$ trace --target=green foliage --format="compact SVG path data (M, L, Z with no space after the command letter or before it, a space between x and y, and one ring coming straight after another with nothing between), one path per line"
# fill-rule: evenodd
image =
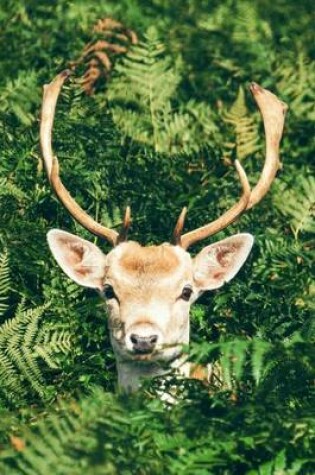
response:
M44 311L43 307L27 311L21 306L18 310L16 316L2 324L0 328L0 362L1 368L0 372L1 384L1 399L16 403L25 402L26 398L30 393L30 389L40 396L44 395L46 389L42 377L36 358L34 358L34 348L36 352L38 329L38 322Z
M32 398L49 399L53 393L53 387L48 385L44 377L45 369L42 364L43 360L48 368L55 369L59 367L58 354L69 354L71 347L70 334L66 331L61 331L45 328L41 323L44 314L47 309L46 305L39 306L33 309L26 309L23 302L18 305L14 317L8 316L0 326L0 403L19 406ZM10 269L7 251L0 254L0 315L3 319L8 310L8 304L12 283L10 277Z
M4 314L7 308L8 308L7 301L8 292L10 288L9 265L9 263L7 251L5 251L0 254L0 317L3 317Z
M284 60L282 63L276 70L276 76L278 79L278 88L282 91L284 96L289 103L294 114L303 120L307 119L313 121L315 117L313 104L315 99L313 86L315 78L315 67L314 62L309 61L309 60L303 51L300 51L293 63L292 58Z
M50 330L39 325L47 307L43 305L33 309L26 309L23 303L18 306L14 318L7 318L0 327L0 400L11 404L20 405L30 400L31 394L35 398L39 396L42 400L52 396L53 388L48 386L45 380L42 365L43 360L49 368L58 369L58 353L68 354L71 348L69 332ZM7 307L3 302L7 300L10 289L9 267L6 253L1 255L0 272L1 313L5 311Z
M5 178L4 178L0 180L0 197L9 196L13 197L17 200L22 200L26 198L26 194L9 180Z
M232 125L234 130L234 139L232 143L225 144L228 149L232 149L232 153L235 148L235 154L237 159L241 160L254 153L257 151L258 133L257 127L253 119L249 114L246 106L245 99L244 89L240 86L237 98L228 111L224 113L223 119L227 123ZM230 156L231 152L229 151L226 155Z
M11 465L11 473L42 474L52 471L57 474L81 474L83 469L87 474L102 473L140 473L147 474L170 473L222 473L226 471L236 473L263 473L269 467L280 465L278 453L282 451L282 464L288 474L298 467L308 474L311 467L309 463L312 448L305 442L315 436L311 422L311 410L304 411L304 419L298 422L291 417L288 407L284 403L281 410L277 407L276 398L259 392L247 399L244 393L239 402L231 403L231 393L210 394L202 386L186 381L184 385L187 401L166 410L162 402L144 395L131 396L126 400L97 388L87 397L61 405L47 420L39 421L33 429L22 436L26 448L15 456ZM7 467L12 462L13 454L8 451L3 458ZM284 422L279 426L282 417ZM194 402L188 402L192 397Z
M0 6L0 126L0 250L0 280L0 473L7 474L188 474L289 474L310 475L315 472L314 445L314 286L313 267L314 197L313 160L314 78L313 2L282 2L238 0L173 0L69 1L11 0ZM116 392L116 373L103 306L91 292L81 290L61 273L48 252L45 235L54 226L89 237L88 233L73 222L53 196L46 179L39 150L38 129L40 87L76 59L93 36L92 25L102 17L113 17L137 32L140 42L123 58L117 59L110 81L92 97L85 97L75 76L65 86L58 102L53 139L64 182L83 208L99 220L118 228L125 205L131 204L133 216L132 238L144 243L167 241L181 207L188 205L187 231L215 218L236 199L240 189L233 168L227 165L235 158L242 159L252 185L257 181L264 155L262 123L245 85L253 80L276 92L290 107L281 148L283 169L265 200L217 239L241 231L255 234L255 245L250 259L235 280L218 291L204 295L192 312L192 344L187 354L191 361L209 364L214 370L210 386L204 386L200 381L170 377L145 383L140 393L127 397ZM172 407L159 399L161 386L178 400Z
M315 180L314 176L304 177L303 176L296 180L295 188L290 189L283 183L278 186L278 191L275 196L274 201L277 207L283 214L289 218L292 231L296 239L298 238L300 232L315 233Z
M145 35L145 40L138 45L133 47L131 51L117 68L117 76L110 86L108 92L114 122L125 136L133 140L153 147L156 152L172 153L198 151L201 147L205 145L216 129L212 119L214 114L207 105L191 101L183 105L174 100L178 87L182 79L180 60L172 68L170 57L164 55L165 47L160 41L154 28L150 28Z
M314 373L313 361L315 356L312 341L314 334L312 330L306 338L297 333L288 338L283 342L272 343L257 337L252 339L237 339L215 343L210 343L193 344L189 353L191 360L202 362L218 360L221 369L220 373L216 372L216 386L229 391L237 398L246 398L249 384L256 398L280 398L284 404L301 404L303 397L297 399L305 391L298 385L302 373L304 382L311 390ZM283 373L285 367L290 373L289 377ZM308 397L305 392L306 402Z
M4 86L0 90L1 101L0 112L0 117L4 117L3 113L13 113L16 118L25 126L31 125L35 118L33 111L35 106L39 106L39 92L37 88L37 77L35 71L22 71L15 80L8 80Z

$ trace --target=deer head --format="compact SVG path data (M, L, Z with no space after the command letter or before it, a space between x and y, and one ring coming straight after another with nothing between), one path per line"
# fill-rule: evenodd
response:
M45 167L52 187L60 201L77 221L92 233L110 242L114 248L106 255L94 244L70 233L55 229L48 232L48 242L53 255L64 272L79 285L96 289L105 300L108 307L110 336L116 357L120 387L131 390L138 386L140 378L165 373L162 362L177 366L183 344L189 343L189 313L191 304L205 291L218 289L235 276L246 260L253 244L253 237L249 234L238 234L205 247L194 258L186 251L191 245L220 231L236 220L241 214L259 202L268 191L280 165L279 158L279 146L283 130L286 105L270 92L253 83L250 88L262 115L266 137L266 158L261 177L252 191L240 162L235 163L243 191L238 202L215 221L187 233L183 234L186 207L182 210L174 230L172 243L144 247L134 241L127 241L127 234L130 223L130 207L126 209L122 228L119 233L96 222L77 204L67 191L60 179L58 162L52 151L51 137L57 99L63 84L69 73L65 71L57 76L52 83L44 86L40 136Z

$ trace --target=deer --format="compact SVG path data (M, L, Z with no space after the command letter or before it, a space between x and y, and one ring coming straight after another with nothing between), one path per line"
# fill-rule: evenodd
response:
M99 223L84 211L67 190L60 177L58 160L52 149L52 132L57 101L64 83L71 73L67 70L57 75L51 83L44 85L40 129L40 140L43 160L50 184L57 198L75 220L92 234L106 241L113 247L106 255L96 244L63 230L51 229L47 234L48 244L52 254L64 273L78 285L96 290L105 301L107 310L110 339L115 357L118 376L118 387L123 391L129 392L136 391L141 385L143 379L166 375L171 371L177 371L185 376L189 376L189 364L183 355L183 345L188 345L190 338L190 307L205 292L218 289L235 277L245 262L253 246L254 238L250 233L240 233L207 245L194 257L187 251L192 245L218 233L234 222L244 213L260 202L269 190L281 166L279 152L287 107L276 95L255 83L251 83L250 89L261 115L265 132L265 158L260 177L252 189L240 161L235 160L235 166L242 189L239 199L234 205L215 220L189 232L183 233L187 207L182 208L174 229L172 241L156 245L144 245L127 239L131 218L130 206L126 208L120 232Z

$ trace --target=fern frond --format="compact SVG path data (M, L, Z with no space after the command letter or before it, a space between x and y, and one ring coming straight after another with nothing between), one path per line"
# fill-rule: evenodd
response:
M52 333L40 331L39 327L39 323L47 307L46 305L32 309L25 310L24 305L20 305L18 309L15 317L3 323L0 327L0 398L21 403L25 398L29 387L36 394L44 399L46 393L45 382L43 374L43 370L40 363L43 359L50 368L57 368L56 359L57 353L67 353L70 349L70 335L65 331Z
M303 51L300 51L294 59L290 57L286 60L282 60L280 65L275 69L275 75L278 79L277 85L278 89L287 100L290 105L290 109L294 115L304 120L314 120L315 118L314 104L315 98L314 90L315 72L315 63L309 60Z
M265 373L265 358L268 351L270 350L271 346L268 342L256 339L252 341L251 354L251 358L252 374L257 386Z
M130 423L120 406L115 399L113 395L104 393L100 390L95 390L89 398L82 400L80 405L74 403L59 407L60 415L51 416L49 420L41 422L33 432L26 434L26 445L27 449L20 453L16 461L21 473L36 475L45 475L50 472L59 475L67 473L74 475L82 475L82 457L87 463L89 452L97 449L97 436L94 431L96 427L113 429L122 434ZM102 473L116 473L107 470L102 463L103 469ZM80 453L80 457L73 457L73 451ZM108 453L109 447L104 447L105 452Z
M252 116L249 115L245 100L245 95L244 90L241 86L239 89L238 95L235 101L232 105L230 109L223 114L223 120L228 124L230 124L233 128L235 138L232 143L225 143L226 154L229 158L235 150L236 156L237 159L242 160L248 156L254 154L259 149L258 140L259 138L257 125Z
M35 345L34 349L35 353L41 357L46 363L50 368L58 368L58 364L56 361L56 355L61 354L68 354L71 349L71 333L65 330L55 331L51 333L45 330L42 343Z
M220 361L222 367L223 377L223 385L232 390L235 381L237 383L243 379L245 370L245 364L248 360L252 368L252 375L257 386L264 372L265 364L265 358L267 353L270 349L270 344L264 341L254 339L253 341L235 340L231 342L225 342L220 345L222 354Z
M0 254L0 318L4 314L8 307L7 303L6 303L8 298L8 294L10 290L10 286L9 263L8 254L6 250Z
M262 19L259 14L255 3L247 1L242 1L237 3L236 21L234 25L234 30L232 34L233 41L244 45L252 44L252 45L261 43L272 38L272 31L268 22Z
M70 63L70 68L76 68L82 64L85 65L85 70L80 81L85 92L90 95L94 93L100 80L107 81L113 67L113 63L118 56L126 53L130 45L138 42L137 36L135 32L127 28L121 23L111 18L106 17L97 21L92 30L93 34L91 41L85 46L79 59Z
M297 180L296 185L293 189L288 189L285 184L279 184L277 192L273 195L274 203L280 212L289 218L292 231L296 239L298 239L300 233L303 232L315 233L315 179L312 175L308 177L301 177Z
M150 137L156 151L160 151L159 131L163 120L163 112L166 106L170 110L169 102L174 94L181 78L170 65L170 59L163 56L164 47L160 41L154 28L150 28L145 37L145 41L134 46L121 64L116 67L119 74L116 80L113 80L108 91L109 100L117 105L112 108L113 117L124 133L128 132L131 137L137 136L136 140L143 136L141 129L145 129L145 140ZM132 113L135 109L138 113L137 121L134 122L134 113L124 116L127 110L118 108L120 102L130 106ZM140 133L137 131L140 123Z
M162 153L173 153L198 151L205 145L217 130L213 119L214 115L210 107L202 103L198 104L194 101L189 101L185 104L179 105L176 99L176 91L181 80L180 68L180 61L173 65L170 58L166 56L164 46L160 41L154 28L150 28L145 36L145 40L132 48L122 62L116 69L118 74L109 86L108 93L113 119L115 123L124 135L138 142L154 147L155 151Z
M220 345L221 352L220 363L222 367L223 383L228 389L232 389L233 385L233 380L239 380L243 373L243 369L247 354L248 346L248 342L239 340L232 342L225 342Z
M120 106L116 106L112 109L113 119L117 126L125 136L130 137L134 140L143 144L152 145L152 130L151 123L147 122L142 113L134 110L127 110ZM137 125L135 128L135 123Z
M10 367L11 372L2 378L2 383L0 391L4 396L8 396L8 389L15 383L15 396L19 393L25 394L25 384L22 380L26 380L37 393L42 395L43 391L43 381L41 373L33 357L33 348L32 344L36 334L37 322L44 312L45 307L38 307L38 308L21 313L12 319L5 322L0 328L0 350L2 365L2 369ZM27 339L24 338L27 333Z
M27 198L27 195L21 189L6 178L1 178L0 181L0 197L3 196L11 196L16 199L16 200L21 201Z
M24 71L20 72L17 78L13 80L8 80L6 84L0 89L0 112L12 112L23 125L30 126L35 119L35 113L34 108L39 105L40 97L40 91L37 85L37 81L38 77L36 72L32 70L28 71Z
M247 367L251 367L251 374L256 385L258 385L265 371L265 361L271 346L268 342L258 339L248 340L236 339L231 341L223 341L219 343L192 346L191 354L193 358L197 358L205 359L206 355L208 360L219 355L218 364L220 365L222 378L221 387L234 390L236 385L245 378L243 377L248 375Z
M207 137L212 137L218 133L218 127L215 121L215 114L213 109L207 104L198 102L192 99L185 104L184 110L188 112L187 113L193 117L195 126L198 126L206 138Z

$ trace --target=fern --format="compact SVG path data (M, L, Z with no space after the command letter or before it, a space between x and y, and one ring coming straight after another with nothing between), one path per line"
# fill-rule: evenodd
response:
M60 406L59 411L61 415L52 415L49 420L41 422L33 433L25 434L25 440L27 449L20 453L17 462L19 472L28 475L45 475L50 472L59 475L67 474L76 475L82 474L82 462L86 467L90 454L101 444L103 454L97 462L95 459L95 467L89 473L114 473L114 458L112 452L111 444L106 443L106 438L98 441L98 432L105 429L105 433L114 429L120 434L128 433L128 426L130 426L130 414L125 413L120 405L111 394L107 394L99 389L93 391L90 397L82 400L79 405L75 403ZM126 458L126 467L129 462Z
M210 384L211 391L230 391L233 396L237 398L242 387L246 385L252 388L252 392L260 399L267 397L289 401L293 401L304 392L311 399L311 389L314 376L314 364L315 356L312 339L308 340L301 337L300 333L296 333L281 343L272 343L256 337L251 340L243 340L237 339L230 341L215 343L193 344L189 353L191 360L205 363L210 361L220 365L221 369L217 374L220 378L219 384ZM301 376L305 384L304 388L300 387Z
M233 384L233 378L235 381L239 381L243 375L244 368L244 364L247 356L248 346L249 348L248 342L239 340L240 341L228 342L224 343L220 345L220 351L222 354L220 359L220 363L222 366L223 382L222 380L223 385L232 390Z
M124 117L125 109L117 106L112 109L114 120L127 135L135 135L135 139L146 143L153 143L156 151L160 151L159 131L165 106L169 109L169 101L175 92L181 77L170 67L170 59L162 57L165 49L159 40L155 30L151 27L145 37L146 41L134 46L121 65L116 67L119 74L117 81L113 81L108 92L108 96L111 101L128 103L138 110L129 110L129 116ZM134 127L136 123L140 123L140 132ZM141 130L145 129L145 135ZM135 134L131 134L134 129Z
M287 99L293 114L301 119L313 121L315 119L314 104L315 96L314 92L315 70L315 63L309 60L303 51L300 51L294 59L291 57L281 61L281 65L276 68L275 75L278 79L277 86L283 97Z
M232 36L232 40L243 45L255 45L260 47L272 38L272 31L268 22L264 20L259 16L257 7L255 3L244 0L237 2L236 15Z
M69 65L72 68L76 68L82 64L85 64L85 71L80 81L84 90L88 94L93 94L95 91L101 79L107 81L113 66L113 62L118 56L126 53L130 44L137 44L137 36L135 32L127 28L121 23L111 18L106 17L97 21L92 30L93 34L89 43L85 46L79 59Z
M17 324L12 335L1 325L0 338L7 332L0 350L0 473L5 475L38 474L86 475L115 474L167 475L242 474L314 474L314 300L311 209L307 208L314 187L302 185L303 177L310 177L314 107L314 66L310 60L314 47L309 1L261 2L246 0L218 2L172 0L85 2L81 0L53 2L10 0L0 7L2 48L0 86L0 125L1 129L0 194L1 219L0 244L9 247L11 284L0 280L0 326L9 315L8 325ZM106 92L87 98L73 80L64 86L56 113L54 146L62 164L62 176L72 194L100 221L115 227L122 220L117 211L130 201L135 218L133 234L140 242L158 242L169 230L174 212L188 202L196 210L188 216L187 231L214 218L216 202L226 207L237 182L221 163L222 143L229 161L236 156L245 161L259 150L255 138L256 116L248 112L243 93L239 92L239 110L229 110L240 85L254 79L275 91L291 106L280 154L291 159L274 185L276 206L270 206L270 197L219 238L239 230L255 234L255 244L251 257L234 282L211 294L204 295L192 318L193 338L213 344L196 345L196 354L190 358L223 367L209 386L192 379L169 382L184 395L175 406L166 408L159 400L154 385L162 381L148 381L137 395L115 394L116 373L104 313L89 291L84 293L66 279L49 259L44 233L53 225L75 232L75 224L52 198L45 179L36 169L40 85L52 79L71 59L76 58L91 35L91 26L104 15L118 19L136 30L143 42L126 56L95 48L88 60L96 53L106 69L106 53L115 64L105 85L112 97L108 102ZM40 302L49 301L53 310L36 319L26 302ZM9 285L28 299L14 312L12 306L18 294L10 295ZM242 139L236 126L241 124L250 134ZM110 390L89 391L95 383ZM157 33L144 31L153 24ZM87 231L79 229L81 235L88 238ZM2 264L0 277L7 266Z
M173 153L197 151L209 141L217 130L213 118L213 112L207 105L190 101L186 104L179 105L175 99L176 91L181 80L180 68L180 60L173 66L170 58L166 56L164 45L159 41L155 28L150 28L145 36L145 40L132 48L122 63L116 67L118 75L109 86L108 94L114 121L124 135L138 142L154 147L156 152L169 152Z
M70 337L68 333L64 331L59 333L40 330L39 323L46 309L46 306L26 310L23 304L20 304L14 318L8 320L0 326L0 398L19 404L27 398L30 389L36 394L42 398L46 398L48 393L43 374L41 362L43 359L50 368L57 368L56 358L57 354L61 352L65 353L70 351Z
M232 125L235 137L232 143L224 143L226 151L225 155L229 158L235 154L237 159L242 160L250 155L254 154L259 149L258 140L258 132L257 125L252 116L249 116L245 101L244 89L240 86L237 98L229 110L223 113L223 119L226 123Z
M22 400L26 397L28 385L40 396L44 396L44 384L41 372L37 362L33 355L34 350L33 345L36 340L38 321L44 312L45 307L39 307L33 310L19 310L16 316L12 319L5 322L0 328L0 372L1 386L0 393L3 398L10 400Z
M282 475L280 474L291 475L298 475L302 473L303 461L298 459L291 465L288 461L286 455L286 450L282 450L278 453L277 453L273 459L260 465L257 469L248 471L246 475L273 475L277 474Z
M256 45L272 38L272 31L269 23L261 18L256 5L246 0L240 0L235 5L235 10L232 15L231 5L226 3L220 3L209 13L204 14L200 13L200 18L198 24L199 27L211 32L221 32L227 25L228 21L230 24L230 29L232 31L229 35L234 43L238 43L246 47L249 45Z
M279 284L282 289L284 284L284 283L281 279L281 275L284 271L284 269L292 269L292 274L297 274L297 265L301 256L303 249L299 243L286 242L282 237L273 240L267 237L264 244L261 247L261 254L253 266L254 273L253 274L255 278L265 282L272 281L276 285L279 278ZM287 282L287 276L284 277L288 286L291 282Z
M250 363L252 377L257 386L265 370L265 358L270 348L270 343L256 339L252 341L237 340L220 344L220 350L222 354L220 361L223 372L223 385L231 389L244 378L246 366L246 362Z
M256 385L259 385L261 379L265 371L265 364L267 355L272 346L267 342L259 339L247 340L236 339L232 341L200 345L192 345L192 349L190 352L190 356L194 361L195 357L198 361L208 359L217 358L222 370L221 371L222 376L221 387L233 390L237 389L238 383L251 374L252 378ZM248 365L250 368L250 374L247 369Z
M27 197L26 193L25 193L17 186L6 178L2 178L1 180L0 178L0 198L3 196L11 196L17 200L20 201L25 200Z
M40 92L37 88L37 76L36 72L31 70L32 71L22 71L16 79L12 80L8 80L6 84L0 90L0 100L1 98L0 112L4 112L7 113L12 111L13 113L22 124L29 127L35 120L35 107L39 105L40 97Z
M66 330L55 331L49 332L46 328L42 336L40 344L36 344L34 348L35 353L43 359L50 368L58 368L59 366L56 360L56 355L60 353L67 355L71 349L71 336L70 332Z
M303 400L311 402L313 395L314 367L315 355L313 341L304 340L299 333L295 333L281 344L270 346L270 350L268 356L265 361L263 378L258 388L258 394L260 398L268 397L294 404L300 397L300 404ZM301 387L300 382L302 378L305 386Z
M176 406L167 411L159 401L150 401L144 395L124 402L97 387L90 395L77 402L59 404L57 411L48 418L38 422L20 436L24 448L12 457L12 453L7 456L3 466L10 474L43 475L50 473L57 475L81 475L83 468L86 475L126 473L140 473L144 475L164 473L168 474L223 473L230 473L232 466L235 473L275 473L266 469L285 469L287 473L297 473L298 463L285 455L286 448L292 451L302 449L300 466L304 466L311 458L311 447L303 447L303 439L310 440L314 434L310 421L298 422L291 417L286 417L283 429L273 411L274 407L269 403L268 411L254 410L252 401L241 408L224 400L208 396L199 403L195 401ZM274 448L269 445L272 438L277 441Z
M219 66L228 81L236 77L238 82L241 78L242 82L250 80L258 76L259 73L263 71L263 77L270 73L274 56L274 52L271 46L274 35L271 23L266 15L261 16L259 4L245 0L239 0L236 2L221 2L217 6L207 10L206 13L200 15L199 26L203 29L212 34L212 38L221 36L223 40L220 48L206 48L206 50L212 49L211 54L215 59L215 66ZM244 64L244 57L246 60Z
M293 188L289 190L285 184L279 184L277 192L274 196L274 203L281 213L288 217L290 221L290 225L295 238L297 240L301 232L315 233L315 179L312 175L308 177L300 177Z
M7 251L3 251L0 255L0 317L2 317L8 307L7 300L8 300L8 296L11 286L10 278L9 273L9 262L8 255Z
M270 349L271 345L267 342L256 339L252 341L251 356L251 360L252 374L255 381L257 385L258 385L262 377L265 372L265 358L267 353Z

